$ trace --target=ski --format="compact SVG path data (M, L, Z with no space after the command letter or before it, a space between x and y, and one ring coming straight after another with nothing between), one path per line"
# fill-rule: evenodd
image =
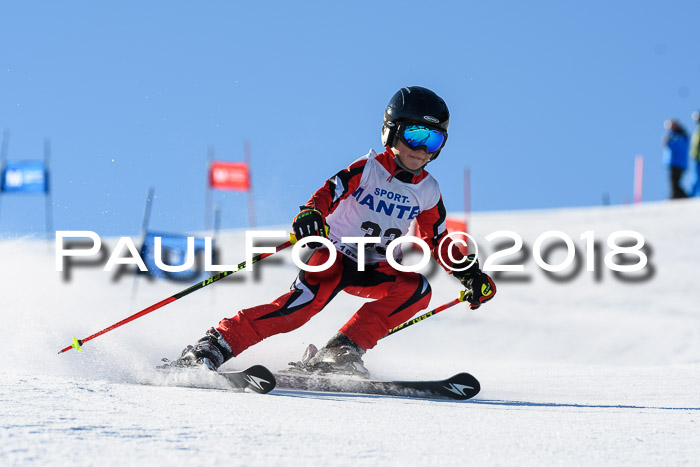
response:
M254 365L244 370L230 371L215 371L202 367L191 368L171 366L167 364L156 368L168 378L164 383L171 385L208 389L221 389L222 384L219 382L223 379L229 388L246 392L252 391L260 394L266 394L276 387L276 379L272 372L262 365Z
M425 398L463 400L470 399L480 392L480 384L476 378L467 373L459 373L445 380L411 381L390 381L356 378L350 376L283 373L276 373L277 387L298 390L379 395L415 398Z

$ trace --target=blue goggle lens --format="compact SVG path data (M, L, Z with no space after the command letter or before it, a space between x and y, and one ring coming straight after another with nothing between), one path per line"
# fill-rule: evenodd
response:
M445 141L445 134L437 130L434 130L424 126L418 125L407 125L403 130L401 139L412 148L416 148L425 147L428 153L432 153L438 151L443 145Z

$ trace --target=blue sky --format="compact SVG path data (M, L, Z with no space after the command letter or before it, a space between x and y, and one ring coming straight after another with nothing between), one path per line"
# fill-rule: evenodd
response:
M449 143L428 169L439 180L448 211L463 210L463 168L471 167L473 211L511 210L598 205L606 192L614 205L632 197L634 156L646 155L645 200L664 200L669 189L661 158L662 121L675 116L691 130L690 112L700 107L700 66L694 41L700 9L698 2L625 1L377 2L239 2L229 1L75 2L5 1L0 8L0 129L10 131L9 160L42 158L44 137L51 139L55 230L93 230L104 236L139 233L145 197L150 185L156 189L151 225L154 229L187 232L204 228L206 149L213 146L218 160L243 160L243 141L251 141L258 225L289 223L300 205L332 174L372 148L379 149L382 113L391 95L405 84L432 88L445 99L452 113ZM44 232L44 199L36 196L0 196L0 232L2 236ZM246 195L218 192L213 198L222 205L223 228L247 227Z

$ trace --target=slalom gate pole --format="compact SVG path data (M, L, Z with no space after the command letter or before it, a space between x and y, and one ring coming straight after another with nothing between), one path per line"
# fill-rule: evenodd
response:
M387 337L410 326L422 321L443 311L453 306L466 301L466 294L472 290L470 289L461 291L459 297L423 314L400 325L392 329L390 329L386 335L380 339Z
M217 281L241 270L249 265L245 261L238 264L237 269L233 271L224 271L214 275L190 287L144 309L102 330L83 339L73 338L73 343L58 352L59 355L73 348L80 352L82 345L86 342L143 316L183 297L203 288ZM277 253L296 243L296 239L290 234L290 240L277 246L275 253L264 253L253 256L251 263L252 264Z

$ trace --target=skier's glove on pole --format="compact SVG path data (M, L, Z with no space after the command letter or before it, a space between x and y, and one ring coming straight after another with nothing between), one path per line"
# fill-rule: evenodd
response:
M322 214L319 210L310 208L303 206L301 212L295 216L292 224L292 228L297 240L297 241L309 236L318 236L327 238L328 227ZM318 242L311 242L306 245L313 249L320 247L322 244Z
M479 308L482 304L493 298L496 293L496 286L492 279L485 273L480 270L478 261L473 254L467 256L468 261L475 263L469 268L462 271L453 271L453 276L457 278L469 291L466 295L466 301L468 301L472 310Z

